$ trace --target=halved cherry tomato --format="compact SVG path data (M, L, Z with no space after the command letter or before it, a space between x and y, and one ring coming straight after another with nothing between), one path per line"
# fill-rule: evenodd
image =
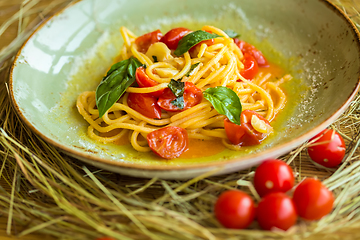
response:
M239 229L243 229L249 226L255 217L255 205L251 197L246 193L239 190L229 190L222 193L218 198L215 204L214 208L214 212L217 219L224 227L228 228Z
M294 203L291 198L284 193L280 192L272 193L265 196L259 203L257 209L257 220L261 228L265 230L270 230L274 228L282 229L283 230L287 230L296 223L297 219L297 214L296 209Z
M163 35L162 34L160 30L155 30L155 31L145 34L136 38L135 43L137 45L138 51L143 52L141 53L146 53L147 49L148 51L149 46L156 42L159 42Z
M323 166L331 168L331 167L335 167L340 164L345 155L346 148L345 143L341 135L335 131L331 129L326 129L311 139L320 138L314 142L308 149L308 153L311 159L317 163Z
M175 112L176 111L182 111L190 108L198 104L202 101L203 95L202 91L193 84L193 83L189 82L185 82L185 87L183 96L184 104L184 108L182 109L170 103L176 99L176 97L169 88L165 88L163 95L159 97L158 101L158 105L163 109L167 111Z
M323 185L321 181L313 178L308 178L301 181L296 188L293 195L293 200L297 209L299 216L307 220L316 220L320 219L332 211L334 201L334 197L331 191L330 191Z
M244 78L249 80L253 79L258 72L258 65L254 57L248 53L246 51L244 54L243 65L244 63L244 69L241 70L240 73Z
M240 121L241 125L238 125L231 122L226 118L224 121L224 126L227 136L231 143L235 145L246 146L256 145L261 143L268 135L267 133L262 133L255 130L251 123L252 116L254 115L260 120L270 127L271 127L269 121L254 111L250 110L243 110L240 116Z
M269 65L266 59L262 53L262 52L257 49L252 45L244 41L234 38L234 41L235 43L240 49L244 54L247 53L248 53L254 57L259 67L268 67Z
M142 67L138 67L135 74L136 80L140 88L141 87L152 87L158 85L158 82L148 77L148 76L145 72L145 71L144 67L140 66ZM153 96L158 97L162 95L164 91L164 89L149 93L150 94Z
M149 94L145 93L129 93L129 95L127 101L129 107L137 111L143 115L149 118L152 118L161 119L161 110L159 106L157 104L157 98Z
M162 37L160 41L167 45L168 48L172 50L175 50L178 46L179 41L187 34L190 32L191 32L191 30L181 27L177 27L179 28L174 28L169 31Z
M186 130L182 128L173 126L167 126L169 127L162 128L149 133L147 136L147 140L149 145L153 152L163 158L167 159L171 159L179 157L180 155L188 149L188 135Z
M282 161L277 159L270 159L272 160L267 160L260 164L257 168L255 172L254 179L254 186L258 194L262 197L270 193L275 192L283 192L285 193L293 187L294 183L294 175L292 170L289 165Z

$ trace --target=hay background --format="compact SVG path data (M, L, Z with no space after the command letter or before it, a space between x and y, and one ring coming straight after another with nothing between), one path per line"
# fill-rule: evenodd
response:
M6 87L10 67L17 50L37 25L52 14L74 1L68 0L30 0L26 1L14 0L0 0L0 128L5 131L0 133L0 239L94 239L99 236L110 235L120 237L123 232L129 239L210 239L214 236L218 239L283 239L287 238L308 239L360 239L360 207L356 203L360 190L357 186L360 177L356 178L348 189L337 187L334 192L339 196L349 192L345 199L348 212L342 208L334 214L320 222L314 223L301 222L287 233L275 233L260 231L255 224L251 229L242 231L221 229L214 219L211 210L218 194L226 188L239 188L246 191L252 191L246 186L238 186L237 179L243 179L245 185L251 181L251 169L223 176L196 179L192 181L163 181L159 179L146 180L134 178L95 169L60 153L37 137L19 120L11 106ZM360 111L358 99L332 127L337 128L345 137L351 156L343 166L347 168L359 158L358 135ZM283 157L299 173L297 180L310 176L316 176L323 180L333 177L333 172L316 166L308 159L304 146ZM360 3L356 0L333 0L333 2L345 10L351 19L360 27ZM77 193L73 184L83 188L85 193ZM130 223L131 216L136 216L140 223ZM92 201L85 199L88 193L95 197ZM352 175L360 172L360 167L356 167ZM59 177L48 169L60 172ZM99 178L101 183L97 183L92 177ZM124 201L116 202L111 196ZM329 180L328 186L336 185ZM109 192L101 188L103 185Z

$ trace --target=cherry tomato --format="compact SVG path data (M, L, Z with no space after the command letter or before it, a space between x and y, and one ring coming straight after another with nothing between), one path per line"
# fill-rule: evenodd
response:
M145 93L129 93L129 95L127 101L129 107L149 118L152 118L161 119L161 110L159 106L157 104L157 99L153 96L149 94Z
M272 160L267 160L258 166L255 172L254 179L254 186L256 190L261 197L273 192L286 192L292 188L294 184L294 175L292 169L284 162L280 160L274 159L270 159Z
M190 32L191 32L191 30L181 27L176 28L172 29L165 34L161 39L160 41L167 45L168 48L172 50L175 50L178 46L179 41L187 34Z
M244 61L243 59L244 69L241 70L240 73L244 78L249 80L253 79L258 72L258 65L254 57L253 56L246 52L244 55Z
M228 138L231 143L235 145L246 146L256 145L261 143L267 136L269 134L258 132L251 124L251 119L254 114L262 121L266 124L271 127L269 121L254 111L250 110L243 110L240 116L240 121L241 125L238 125L231 122L226 118L224 121L224 127Z
M332 211L334 201L334 197L331 191L328 190L319 180L312 178L307 178L302 181L295 189L293 196L293 200L297 209L299 216L307 220L316 220L320 219Z
M272 193L265 196L259 203L257 209L257 220L261 228L265 230L271 230L275 228L286 230L295 224L297 220L297 215L295 206L291 198L284 193L280 192Z
M203 92L192 83L190 82L185 82L184 92L183 96L184 104L184 108L182 109L172 104L171 102L175 100L177 98L175 96L169 88L165 88L163 95L159 97L158 101L158 105L164 110L173 112L186 110L198 104L202 101L203 97Z
M135 74L136 80L140 88L141 87L152 87L158 85L158 82L148 77L148 76L145 72L145 71L144 67L140 66L142 67L138 67ZM158 97L162 95L164 91L164 89L149 93L150 94L153 96Z
M162 37L162 34L160 30L155 30L155 31L145 34L136 38L135 43L137 46L139 51L143 53L147 53L146 52L151 44L152 45L154 43L159 42Z
M218 220L224 227L228 228L239 229L243 229L249 226L255 217L255 205L251 197L247 194L239 190L229 190L222 193L217 200L214 207L214 211L215 215Z
M188 149L188 135L186 130L182 128L173 126L167 126L169 127L162 128L149 133L147 136L147 140L149 145L153 152L163 158L167 159L171 159L179 157L180 155Z
M244 41L243 41L236 38L234 40L235 43L245 55L246 52L253 56L256 60L259 67L265 67L269 66L269 65L266 59L263 55L262 52L257 49L252 45Z
M317 163L328 168L335 167L340 164L345 155L346 148L345 143L343 139L340 134L335 131L331 129L325 129L320 133L312 139L321 137L312 144L308 149L308 153L311 159Z

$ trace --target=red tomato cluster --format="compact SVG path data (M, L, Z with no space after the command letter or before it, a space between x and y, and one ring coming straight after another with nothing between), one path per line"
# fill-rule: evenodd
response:
M343 158L344 158L346 149L344 140L339 133L331 129L325 129L309 141L314 141L308 149L308 153L311 159L315 162L323 166L330 168L338 166L341 163Z
M240 125L231 122L226 118L224 121L224 125L225 131L230 142L235 145L244 146L248 146L260 144L267 136L269 134L262 133L255 130L251 123L252 116L255 115L259 120L263 121L271 128L269 121L256 112L252 110L243 110L240 116Z
M214 213L219 222L225 227L230 228L242 229L247 227L256 219L260 227L265 230L279 229L286 230L293 226L297 221L298 217L308 220L317 220L331 212L334 200L333 194L319 180L312 178L306 178L296 186L292 197L286 193L294 187L294 177L292 169L285 163L280 160L275 159L265 161L256 169L254 177L254 186L259 195L262 197L257 207L249 195L239 190L228 190L221 194L217 200L214 207Z

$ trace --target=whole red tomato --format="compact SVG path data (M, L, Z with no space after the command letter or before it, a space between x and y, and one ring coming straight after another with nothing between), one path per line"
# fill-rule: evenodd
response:
M327 189L322 183L322 182L316 179L312 178L308 178L299 183L299 185L295 189L293 196L293 200L295 204L299 216L307 220L317 220L330 213L333 207L334 199L332 192Z
M179 157L180 155L188 149L188 135L186 130L182 128L173 126L167 126L169 127L162 128L149 133L147 136L147 139L149 146L153 152L163 158L167 159L171 159Z
M179 28L174 28L169 31L162 37L160 41L167 45L168 48L172 50L175 50L178 46L179 41L187 34L190 32L191 32L191 30L181 27L177 27Z
M346 148L345 143L343 139L340 134L335 131L331 129L325 129L320 133L310 140L321 137L313 143L308 149L308 153L311 159L315 162L323 166L331 168L331 167L335 167L340 164L345 155Z
M162 37L162 34L160 30L155 30L155 31L148 33L145 34L135 39L135 44L137 45L138 51L145 53L148 49L153 43L159 42Z
M296 223L297 219L297 215L295 206L291 198L284 193L278 192L276 193L271 193L265 196L259 203L257 209L257 220L261 228L265 230L270 230L274 228L282 229L283 230L287 230Z
M161 119L161 109L157 104L157 98L149 94L145 93L129 93L129 95L127 101L129 107L149 118Z
M239 229L243 229L249 226L255 217L255 205L251 197L247 194L239 190L229 190L222 193L218 198L215 204L214 209L215 216L222 225L227 228Z
M261 197L273 192L285 192L289 191L293 187L294 183L294 175L292 169L285 162L275 159L267 160L258 166L255 172L254 179L254 186L256 190Z

